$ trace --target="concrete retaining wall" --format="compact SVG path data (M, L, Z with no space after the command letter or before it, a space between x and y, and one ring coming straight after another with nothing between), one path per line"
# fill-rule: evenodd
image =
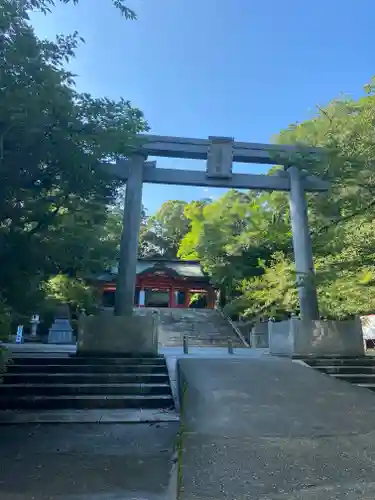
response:
M294 356L359 356L364 355L364 351L363 334L360 319L345 321L306 321L295 318L290 320L276 323L269 322L270 353L275 355Z
M79 325L77 349L77 353L82 354L141 354L156 355L158 351L158 314L152 311L141 315L125 316L115 316L107 314L96 316L84 316L80 318Z

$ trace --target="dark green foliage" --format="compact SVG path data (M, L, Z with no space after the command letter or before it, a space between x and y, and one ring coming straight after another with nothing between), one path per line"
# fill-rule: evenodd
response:
M147 129L142 113L123 98L118 101L78 93L74 87L74 78L63 66L72 57L80 39L77 33L66 36L58 35L55 41L39 40L29 23L28 12L31 8L47 12L55 3L48 0L0 0L0 179L0 293L7 305L22 314L34 312L44 295L41 284L57 273L76 278L103 269L103 265L114 260L117 251L108 240L106 229L112 214L107 207L115 204L119 184L107 175L101 164L126 156L132 151L136 134ZM135 17L122 0L114 0L114 5L128 18Z

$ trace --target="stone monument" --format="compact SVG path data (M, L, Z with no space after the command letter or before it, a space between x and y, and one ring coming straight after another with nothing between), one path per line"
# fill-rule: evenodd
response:
M48 338L48 343L55 344L69 344L73 343L73 330L70 321L70 312L68 304L63 304L58 306L55 315L55 319L49 331Z
M38 326L40 322L40 316L37 314L33 314L30 321L31 325L31 336L32 338L36 338L37 336L37 332Z

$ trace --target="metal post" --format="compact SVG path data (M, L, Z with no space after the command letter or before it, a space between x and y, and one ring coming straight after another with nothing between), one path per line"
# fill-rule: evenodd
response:
M184 354L188 354L188 335L183 335L183 350Z
M233 354L233 343L231 338L228 338L228 352L229 354Z
M300 303L300 313L302 318L312 320L319 319L319 312L315 280L312 249L312 245L308 223L307 206L302 178L299 170L295 167L288 167L288 171L290 178L290 208L294 251L297 279L297 284Z
M142 202L143 167L145 160L145 156L139 155L135 155L130 158L130 170L127 182L123 218L123 224L120 248L120 253L116 291L115 304L115 315L119 316L124 315L131 315L133 311L136 277L136 271L139 231L141 219Z

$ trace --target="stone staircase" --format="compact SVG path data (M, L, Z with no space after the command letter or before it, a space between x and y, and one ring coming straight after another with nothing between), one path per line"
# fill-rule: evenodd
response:
M303 361L320 372L327 374L339 380L345 381L370 390L375 391L375 358L368 356L356 357L338 358L330 357L303 359Z
M209 309L189 309L167 308L159 308L160 317L159 338L159 345L163 347L182 346L184 334L188 336L188 342L189 346L198 347L228 347L228 337L232 342L234 348L246 347L237 335L227 320L225 320L217 310Z
M56 357L14 357L0 384L0 410L56 410L65 409L173 409L174 405L168 372L164 356L139 358L123 357L102 358L98 357L62 356Z

